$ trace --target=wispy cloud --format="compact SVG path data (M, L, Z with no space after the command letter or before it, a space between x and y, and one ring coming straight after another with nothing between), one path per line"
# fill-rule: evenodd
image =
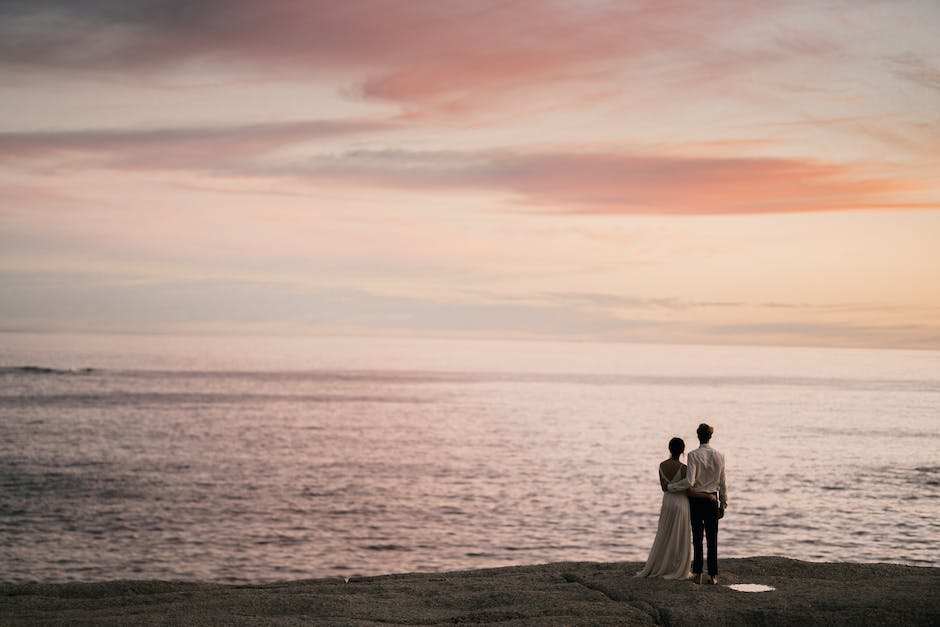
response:
M743 307L746 303L723 301L694 301L671 297L647 297L591 292L551 292L535 293L523 296L513 296L490 294L485 297L506 302L524 302L550 304L555 306L588 308L607 311L628 310L655 310L678 311L703 308L726 308Z
M517 194L524 203L544 209L571 213L613 215L673 214L680 215L782 213L863 209L900 209L937 208L937 202L900 202L894 194L919 190L915 183L898 178L871 176L860 167L799 159L683 157L657 154L488 152L470 154L450 152L419 153L370 151L358 152L302 164L291 171L294 175L336 181L369 181L373 185L411 188L456 187L506 190Z
M562 84L664 48L679 47L704 40L720 25L743 19L754 7L725 7L684 0L619 3L567 3L538 0L453 0L446 2L407 2L383 0L315 0L304 2L277 0L261 3L248 0L187 2L178 0L152 0L143 3L41 1L12 2L0 7L0 59L7 64L77 71L119 72L176 68L192 62L234 65L268 72L312 75L326 71L356 73L362 76L352 89L365 97L385 99L428 110L459 111L486 104L529 85Z
M582 335L658 326L656 321L628 321L597 312L547 305L524 304L505 301L484 303L413 297L351 289L317 289L295 284L229 279L210 279L179 281L133 281L87 273L0 273L0 291L12 297L0 303L0 323L7 321L5 326L40 326L58 321L68 328L133 330L159 324L164 331L195 325L212 325L221 330L227 325L254 325L262 330L266 325L289 324L299 328L345 328L362 331L369 330L476 333L485 332L527 336Z
M924 87L935 90L940 90L940 67L933 65L928 61L923 58L911 53L907 53L899 55L893 56L890 60L893 65L893 69L896 74L904 78L912 81Z
M675 312L700 307L721 307L734 317L736 309L748 310L746 304L572 293L546 293L544 299L521 299L492 295L483 301L408 296L357 289L321 289L296 283L220 278L169 281L76 272L0 272L0 290L9 297L0 302L0 329L36 330L131 331L292 332L330 329L350 332L437 333L462 336L493 335L505 337L590 339L628 341L691 341L717 343L813 344L839 346L888 346L918 348L940 347L940 328L934 323L864 322L860 319L835 321L813 320L786 314L767 322L739 321L703 323L668 315L655 315L657 311ZM642 311L633 316L609 312L609 305L622 305ZM834 304L829 306L850 313L850 304Z
M270 164L259 159L284 147L319 138L392 128L386 121L316 121L213 128L180 128L22 133L0 133L0 152L5 160L67 158L69 168L184 170L262 178L286 178L313 183L416 190L455 189L491 190L515 194L521 204L547 211L591 215L694 215L782 213L869 209L932 209L940 206L940 199L902 200L897 195L921 190L917 184L899 177L873 176L860 166L797 159L696 157L651 153L586 152L448 151L362 150Z
M126 129L104 129L53 131L0 132L0 162L20 159L93 156L98 158L96 166L106 163L113 167L149 165L154 168L164 167L172 169L205 169L215 162L258 157L288 146L310 140L390 129L394 123L381 120L310 120L244 125Z

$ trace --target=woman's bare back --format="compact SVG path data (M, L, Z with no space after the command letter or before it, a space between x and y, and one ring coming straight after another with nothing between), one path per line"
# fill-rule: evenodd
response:
M686 465L675 459L667 459L660 464L660 478L662 490L666 493L668 483L686 478L687 469Z

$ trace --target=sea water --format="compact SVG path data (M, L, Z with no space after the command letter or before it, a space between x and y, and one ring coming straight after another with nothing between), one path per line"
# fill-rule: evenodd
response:
M236 582L464 569L562 561L643 561L654 538L661 496L656 469L672 436L684 437L688 451L695 447L695 427L704 420L715 427L714 446L726 455L730 507L720 525L720 557L778 555L807 560L940 564L940 351L919 351L367 338L259 338L2 334L0 338L0 580L9 582L132 579L170 579Z

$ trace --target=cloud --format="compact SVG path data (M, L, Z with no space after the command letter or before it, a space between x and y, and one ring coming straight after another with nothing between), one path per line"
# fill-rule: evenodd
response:
M868 209L937 209L937 202L901 202L895 195L918 190L914 183L897 178L868 176L861 167L806 160L775 158L718 158L605 152L585 153L526 153L507 151L468 153L447 152L361 151L289 166L281 173L318 180L407 188L465 188L500 190L515 193L523 203L545 210L576 214L611 215L693 215L781 213Z
M345 82L348 94L400 104L410 116L493 112L512 100L517 113L545 107L545 101L582 98L594 93L627 95L633 90L661 89L664 97L683 92L695 98L704 86L718 85L724 96L730 89L745 94L755 83L767 85L767 97L780 98L781 66L791 69L786 93L807 89L807 77L820 60L845 58L854 45L830 28L809 25L806 18L820 9L811 3L793 2L704 3L694 0L656 0L569 2L558 0L449 0L445 2L413 2L406 0L143 0L131 3L118 0L8 0L0 4L0 66L79 73L103 73L138 82L144 74L185 69L229 69L243 76L321 80L327 75ZM909 53L892 57L896 72L929 87L937 87L937 71L922 59ZM893 13L915 19L923 7L900 6ZM848 23L850 35L862 27Z
M848 165L838 165L795 159L765 158L712 158L645 155L594 154L537 156L525 165L513 185L533 203L561 206L574 213L603 214L739 214L820 211L890 206L890 194L906 190L910 186L899 180L868 178Z
M168 330L189 325L214 325L217 330L230 325L294 325L311 329L340 327L362 331L389 330L395 331L518 334L530 336L583 335L655 326L656 322L630 322L606 315L557 306L503 302L481 303L402 296L351 289L318 289L296 284L230 279L147 281L88 273L52 272L0 272L0 326L13 327L24 324L33 329L67 328L125 330Z
M925 323L873 323L857 316L838 321L807 321L783 312L779 318L765 322L729 322L711 323L665 316L633 318L609 313L607 305L622 304L641 310L683 310L693 307L746 307L743 303L697 303L668 298L626 297L602 294L548 293L543 300L493 296L482 302L462 299L407 296L356 289L323 289L295 283L229 278L154 280L86 272L0 272L0 328L33 331L61 330L151 332L200 332L225 333L230 331L303 333L328 331L455 335L669 342L725 343L757 343L791 345L875 346L940 348L940 329L930 316ZM848 314L854 309L849 305L836 305Z
M588 308L596 310L656 310L677 311L704 308L724 308L743 307L746 303L722 301L692 301L670 297L648 298L605 293L579 292L544 292L521 296L511 296L490 294L487 297L510 302L546 303L557 306L581 308Z
M357 120L313 120L225 126L173 127L134 129L103 129L56 131L0 132L0 162L28 159L69 158L73 167L81 167L83 163L94 167L211 170L238 161L260 157L282 148L307 141L332 137L388 130L396 126L393 121L361 119ZM77 158L94 159L84 162Z
M265 179L290 179L311 184L417 190L479 190L514 194L520 204L542 211L590 215L702 215L783 213L869 209L936 209L940 204L932 199L901 200L902 195L922 191L914 182L886 175L872 177L860 166L781 158L719 158L650 153L587 152L449 151L364 150L270 163L262 158L284 147L319 138L394 127L387 121L312 121L209 128L0 133L0 160L65 158L68 168L110 168L120 170L179 170Z
M529 85L563 85L600 71L612 76L624 60L637 59L662 48L681 48L707 39L720 25L743 19L758 6L723 8L688 0L648 1L629 3L555 2L548 0L449 0L445 3L378 0L255 1L251 0L149 0L144 2L37 0L5 3L0 7L0 62L13 66L53 68L65 71L125 73L168 70L199 63L211 63L271 74L317 75L327 72L359 77L353 90L366 97L390 100L423 110L452 111L487 104Z
M906 54L896 55L889 59L893 66L893 70L895 74L929 89L936 90L940 90L940 67L932 65L924 59L911 53L904 53Z

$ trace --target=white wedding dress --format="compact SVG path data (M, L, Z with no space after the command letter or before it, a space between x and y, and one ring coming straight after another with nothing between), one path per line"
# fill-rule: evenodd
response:
M689 576L692 557L690 515L688 498L684 492L690 487L687 479L680 479L682 468L680 467L671 481L664 475L661 467L660 474L668 485L668 491L663 493L663 497L657 533L644 569L637 573L637 577L661 577L665 579L684 579Z

